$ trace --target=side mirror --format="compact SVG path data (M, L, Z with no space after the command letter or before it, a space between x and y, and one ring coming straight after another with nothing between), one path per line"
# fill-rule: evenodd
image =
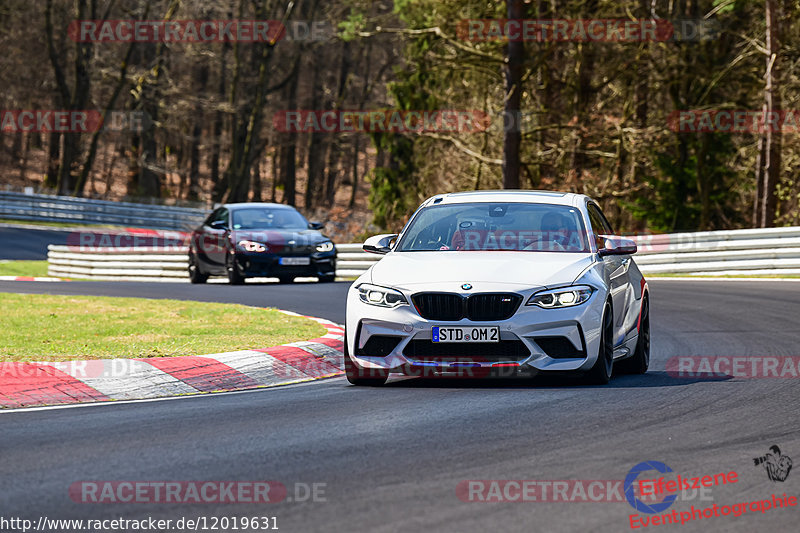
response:
M308 225L309 229L316 230L322 230L325 226L325 224L320 222L310 222Z
M380 254L386 254L390 252L394 243L398 236L397 234L383 234L368 238L363 245L363 250L366 252Z
M220 230L224 230L228 229L227 227L227 223L224 221L220 220L216 220L216 221L211 222L210 227L214 229Z
M620 237L611 235L598 235L597 240L598 252L600 256L625 255L631 255L637 253L637 246L636 242L630 239Z

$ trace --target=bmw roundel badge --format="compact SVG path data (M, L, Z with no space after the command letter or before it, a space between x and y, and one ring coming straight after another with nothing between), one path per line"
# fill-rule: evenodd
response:
M472 285L468 283L465 283L460 287L464 290L470 290L474 287Z

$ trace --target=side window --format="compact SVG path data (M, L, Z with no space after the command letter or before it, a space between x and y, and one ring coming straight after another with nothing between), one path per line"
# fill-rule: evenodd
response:
M229 223L228 218L229 212L226 208L221 208L219 211L218 215L216 218L216 220L224 222L227 226Z
M207 218L204 222L205 227L206 226L210 226L213 221L214 221L216 216L219 211L219 209L214 211L207 217Z
M214 222L223 221L227 224L228 220L228 210L225 208L219 208L211 214L211 216L206 220L205 224L209 226Z
M611 227L607 220L598 207L594 204L588 204L587 208L593 233L598 236L602 234L609 235L613 234Z

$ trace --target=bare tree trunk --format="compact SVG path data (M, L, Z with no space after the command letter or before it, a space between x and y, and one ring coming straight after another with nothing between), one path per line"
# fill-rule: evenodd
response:
M261 158L258 158L255 162L252 168L252 181L251 188L253 195L252 200L256 202L262 201L262 193L261 170Z
M360 143L361 139L359 134L356 132L354 141L352 161L352 175L351 179L352 183L350 199L348 203L348 208L353 209L355 204L359 183L359 173L358 168L360 149Z
M20 178L24 181L26 177L29 155L31 143L31 137L35 134L31 133L27 133L22 141L22 145L21 149L22 151L20 155Z
M279 178L279 149L277 148L273 150L273 154L271 159L271 163L272 179L270 200L272 203L276 203L276 193L277 185Z
M216 110L213 125L212 148L210 162L212 189L215 195L222 193L216 191L224 191L224 187L220 181L220 165L223 124L223 115L222 111ZM227 74L226 61L227 63L227 52L230 47L230 43L224 42L222 48L220 55L220 65L218 95L221 103L225 98Z
M779 67L780 55L780 18L778 6L778 0L766 0L766 30L767 64L765 77L766 81L764 94L765 98L763 109L765 120L765 132L763 136L762 154L760 158L763 162L763 179L761 217L759 226L763 228L774 226L777 206L776 189L780 178L782 134L777 120L773 120L774 114L782 112L779 93L780 75Z
M307 158L307 184L305 196L305 205L308 210L318 206L323 194L325 167L325 160L329 144L326 138L326 133L322 131L312 131L310 137ZM322 74L322 66L328 59L324 49L318 49L312 55L312 62L310 70L312 90L311 89L310 110L317 111L323 105L326 111L331 107L329 99L323 96L324 84L324 78Z
M762 227L761 225L763 208L764 188L764 180L765 148L765 136L762 132L758 138L756 166L756 189L754 198L752 224L754 228Z
M292 206L296 205L296 155L297 133L290 132L279 135L281 142L280 167L280 180L284 188L284 202ZM285 89L285 95L288 109L294 109L298 106L296 98L299 74L295 73L292 77L292 79Z
M201 188L200 183L200 148L203 129L204 115L202 103L198 97L194 112L194 122L193 126L190 153L189 188L187 198L190 200L199 200ZM209 69L207 61L204 59L201 65L195 69L195 79L198 89L198 94L203 94L207 86L209 75Z
M331 142L329 150L329 155L325 186L325 199L328 206L332 207L334 203L338 179L340 172L340 156L343 150L343 142L340 136L336 136ZM349 42L342 42L341 59L336 100L334 107L337 110L341 108L345 95L348 84L348 78L352 63L351 52L351 46Z
M513 125L504 128L503 153L503 162L502 166L503 178L503 188L508 189L518 189L520 184L520 157L521 133L519 125L522 86L521 88L523 65L525 52L523 41L509 41L507 48L507 63L505 67L505 103L504 108L506 121L513 121ZM508 19L520 20L524 18L525 5L523 0L506 0Z

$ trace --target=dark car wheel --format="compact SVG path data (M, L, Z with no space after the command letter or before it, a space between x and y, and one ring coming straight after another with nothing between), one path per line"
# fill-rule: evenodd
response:
M330 283L335 281L335 274L333 275L319 276L318 281L321 283Z
M594 365L585 376L585 380L587 384L603 385L609 383L613 370L613 317L611 305L606 303L603 314L600 344L598 357Z
M388 378L388 375L377 370L367 369L363 369L357 366L352 360L349 355L347 340L345 336L344 345L344 364L346 377L349 383L356 386L372 386L374 387L384 385Z
M201 271L197 257L195 253L189 252L188 267L189 277L192 284L202 284L207 281L209 276Z
M644 374L648 371L650 356L650 335L649 312L649 298L645 296L642 304L639 335L633 356L619 363L618 366L620 373L627 374Z
M279 276L279 282L282 284L286 284L293 283L295 278L293 277L295 276Z
M232 285L242 285L245 281L245 276L241 275L236 266L234 260L234 256L229 256L227 267L227 272L229 283Z

